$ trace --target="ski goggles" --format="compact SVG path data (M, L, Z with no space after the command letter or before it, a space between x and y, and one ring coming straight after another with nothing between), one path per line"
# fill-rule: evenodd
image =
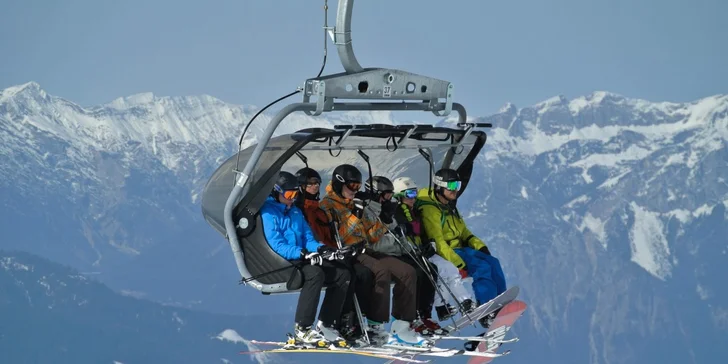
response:
M274 190L281 194L285 199L290 200L291 200L295 199L299 192L296 188L296 190L285 190L285 191L278 185L274 185Z
M416 198L417 194L417 189L416 189L412 188L414 189L409 189L402 191L402 194L404 198L411 199Z
M362 183L361 182L353 181L348 181L350 182L346 182L345 185L349 190L354 191L359 191L362 185Z
M447 182L435 182L435 184L441 187L445 188L450 191L459 191L461 187L462 183L461 181L451 181Z

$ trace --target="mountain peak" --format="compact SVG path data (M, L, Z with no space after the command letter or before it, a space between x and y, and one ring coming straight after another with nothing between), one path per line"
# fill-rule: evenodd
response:
M498 113L501 114L514 114L518 112L517 106L510 102L508 102L499 109Z
M541 109L555 107L562 105L567 105L569 104L569 100L563 95L557 95L534 105L535 110L536 109Z
M156 99L155 95L151 92L144 92L118 98L106 105L117 109L124 109L130 107L153 103Z
M47 93L42 89L38 83L34 81L31 81L26 83L14 86L9 87L0 91L0 102L3 102L11 98L19 97L23 96L31 98L38 97L44 99L48 97Z

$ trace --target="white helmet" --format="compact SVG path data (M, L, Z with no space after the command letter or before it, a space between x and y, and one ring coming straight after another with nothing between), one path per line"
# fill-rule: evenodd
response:
M400 177L398 178L397 178L393 181L394 191L395 194L401 194L406 190L413 189L417 189L418 187L415 182L411 178L407 177Z

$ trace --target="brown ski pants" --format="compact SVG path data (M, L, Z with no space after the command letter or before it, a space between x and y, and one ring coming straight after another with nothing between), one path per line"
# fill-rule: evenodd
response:
M413 267L395 257L373 252L367 252L356 257L359 262L374 273L374 283L368 306L367 319L381 323L389 321L390 283L394 281L392 315L395 319L413 322L416 318L417 275Z

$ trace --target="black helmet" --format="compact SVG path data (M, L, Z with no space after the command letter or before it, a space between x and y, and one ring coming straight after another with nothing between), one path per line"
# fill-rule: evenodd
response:
M387 178L383 176L373 176L372 179L372 183L371 187L368 180L365 185L366 191L377 195L389 192L394 192L394 187L392 181Z
M283 192L283 191L298 190L298 184L297 179L294 175L289 172L284 171L280 171L272 192L272 195L277 197L277 194Z
M308 167L304 167L296 172L296 176L298 181L298 186L303 186L307 184L310 179L317 179L320 184L321 180L321 176L317 171L313 169Z
M438 193L442 193L444 190L459 191L461 187L462 181L457 171L452 169L444 168L437 171L434 178L435 192Z
M321 184L321 178L319 173L315 170L309 167L305 167L296 172L297 182L303 198L313 200L318 200L320 192L317 191L315 194L311 194L306 191L306 187L310 180L316 180ZM299 197L298 202L301 203L303 202Z
M342 164L335 168L333 172L332 179L332 186L335 192L340 195L341 194L342 186L351 182L360 183L362 182L362 175L360 171L354 166L349 164Z

